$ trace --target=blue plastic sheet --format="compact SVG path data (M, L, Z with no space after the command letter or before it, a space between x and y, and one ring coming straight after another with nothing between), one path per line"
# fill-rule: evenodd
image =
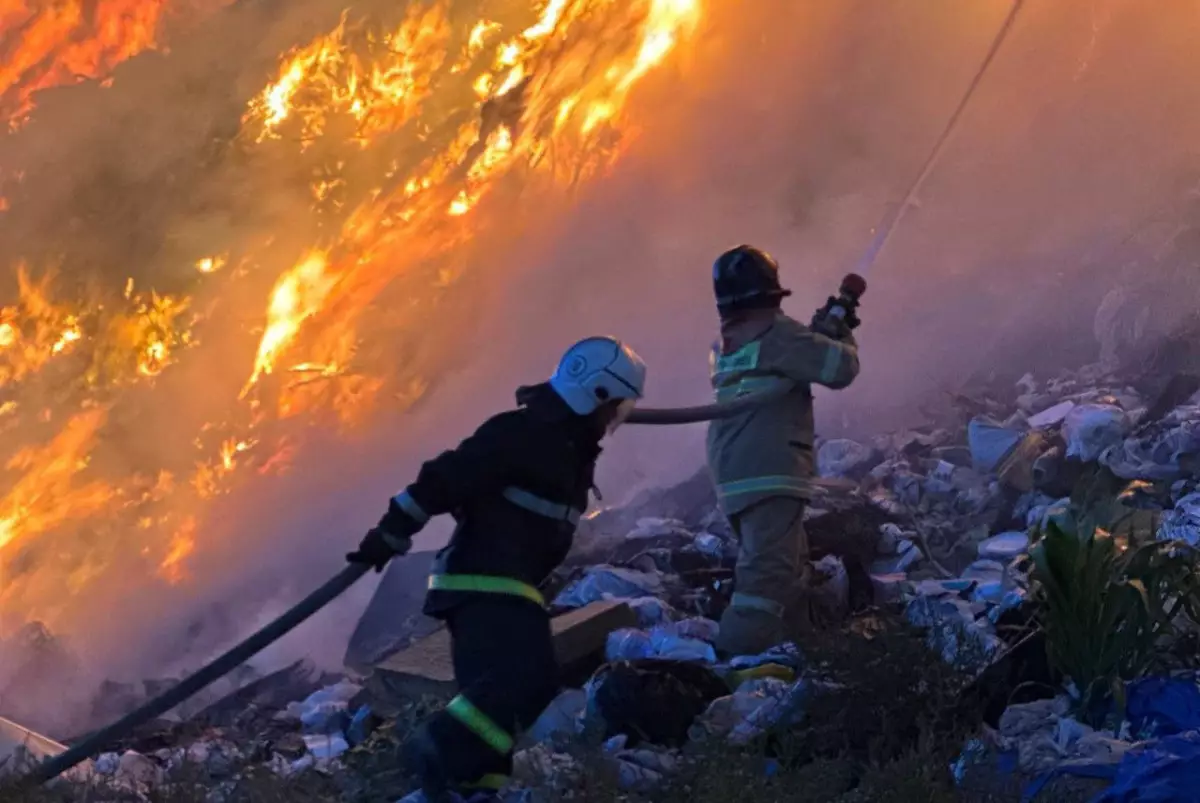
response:
M1140 738L1152 739L1134 746L1118 761L1109 762L1083 761L1067 762L1030 784L1025 791L1024 800L1032 800L1054 778L1068 776L1106 780L1110 782L1109 788L1094 799L1092 803L1200 803L1200 688L1194 679L1151 677L1131 682L1127 688L1126 716L1134 733Z
M1030 801L1055 777L1069 776L1110 780L1109 788L1095 797L1092 803L1195 803L1200 800L1200 731L1194 730L1136 745L1118 763L1068 762L1031 784L1026 790L1023 800Z
M1126 718L1130 721L1133 733L1142 738L1168 736L1187 731L1200 730L1200 688L1194 680L1153 677L1138 680L1130 684L1127 693Z

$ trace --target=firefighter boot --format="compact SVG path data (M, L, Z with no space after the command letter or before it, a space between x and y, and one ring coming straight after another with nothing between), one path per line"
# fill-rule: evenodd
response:
M422 800L431 803L455 803L453 794L450 790L450 780L443 763L440 758L438 748L427 725L423 723L406 741L402 750L402 763L405 771L417 779L423 796Z
M730 656L757 655L785 641L785 625L782 616L782 605L779 613L745 605L738 605L735 597L735 602L726 608L721 618L716 648L720 653Z

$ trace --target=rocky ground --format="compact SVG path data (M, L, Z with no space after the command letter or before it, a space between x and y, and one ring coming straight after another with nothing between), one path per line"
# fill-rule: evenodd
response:
M719 663L711 645L730 590L736 548L703 472L677 487L645 494L621 509L603 511L584 522L576 553L547 589L560 612L601 600L624 600L637 624L608 633L602 656L571 669L571 685L523 739L507 801L1019 801L1028 784L1071 762L1106 768L1107 779L1054 778L1041 792L1046 800L1087 799L1105 786L1138 785L1128 765L1144 758L1162 771L1188 763L1200 724L1200 690L1192 670L1196 607L1173 608L1168 622L1155 611L1199 596L1190 564L1167 586L1123 560L1160 545L1158 567L1183 565L1200 539L1200 410L1187 379L1148 385L1134 376L1091 366L1045 379L1030 377L957 395L922 428L863 441L829 440L819 444L820 483L805 518L821 583L810 598L820 626L779 651ZM155 801L396 801L412 789L396 762L396 748L414 722L442 701L436 696L403 695L361 673L324 677L303 663L260 677L250 669L168 719L143 728L53 789L0 792L4 801L144 800ZM1089 643L1067 645L1079 627L1066 626L1054 535L1069 530L1072 544L1118 544L1094 573L1097 616L1113 618ZM98 722L119 714L159 690L161 682L111 687L99 697ZM55 646L49 634L28 630L20 647L46 657ZM1104 641L1136 626L1144 645ZM1063 588L1089 589L1079 562ZM1111 653L1146 658L1091 667ZM1114 601L1132 589L1135 608L1118 608ZM17 749L6 768L19 771L23 755ZM1112 793L1111 800L1152 799Z

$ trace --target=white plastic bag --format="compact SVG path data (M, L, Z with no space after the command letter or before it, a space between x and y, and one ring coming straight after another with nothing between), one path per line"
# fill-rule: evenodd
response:
M1067 444L1066 456L1086 462L1097 461L1105 450L1121 442L1130 429L1130 420L1124 410L1113 405L1093 404L1085 404L1074 407L1064 420L1062 432Z

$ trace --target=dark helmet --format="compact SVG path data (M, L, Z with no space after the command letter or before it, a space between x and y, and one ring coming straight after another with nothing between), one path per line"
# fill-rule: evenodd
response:
M740 245L722 254L713 264L713 278L714 292L718 309L723 312L777 305L780 299L791 295L791 291L782 288L779 278L779 267L775 259L761 249L747 245Z

